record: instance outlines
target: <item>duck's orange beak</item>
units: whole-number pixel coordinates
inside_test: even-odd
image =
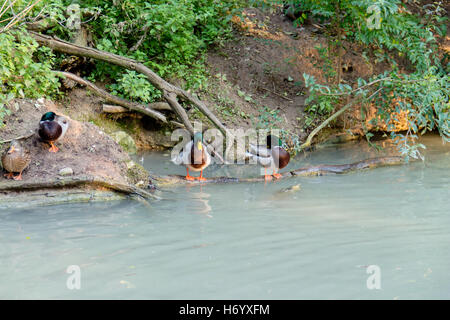
[[[7,153],[10,154],[11,154],[15,151],[15,147],[13,146],[11,146]]]

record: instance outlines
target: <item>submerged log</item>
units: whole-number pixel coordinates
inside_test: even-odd
[[[405,160],[403,157],[393,156],[391,157],[382,157],[363,160],[351,164],[333,165],[320,165],[305,167],[281,173],[281,179],[297,176],[319,176],[331,174],[344,174],[365,169],[405,164]],[[161,185],[197,184],[214,183],[242,183],[261,182],[265,181],[263,176],[251,178],[223,177],[213,177],[209,178],[205,181],[187,181],[184,176],[178,175],[168,175],[170,176],[152,177],[152,178],[156,184]],[[278,180],[274,178],[275,181]]]

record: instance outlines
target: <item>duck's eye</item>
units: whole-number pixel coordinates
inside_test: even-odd
[[[65,124],[67,124],[67,121],[65,120],[62,122]]]

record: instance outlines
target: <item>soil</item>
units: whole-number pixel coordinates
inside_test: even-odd
[[[6,126],[0,129],[0,141],[8,140],[19,137],[28,136],[34,132],[31,137],[20,140],[24,148],[30,151],[32,158],[30,165],[23,173],[23,180],[37,181],[58,179],[61,168],[72,168],[74,177],[81,176],[91,176],[103,178],[115,182],[127,184],[131,183],[135,184],[137,179],[145,179],[145,176],[135,174],[129,169],[130,163],[130,157],[112,138],[94,124],[76,121],[63,112],[60,105],[49,100],[16,100],[10,103],[8,107],[14,112],[4,119]],[[56,153],[49,153],[49,143],[41,141],[37,131],[41,115],[47,111],[51,111],[66,116],[69,120],[69,127],[64,137],[55,144],[60,150]],[[2,152],[10,145],[6,143],[1,146]],[[5,180],[2,174],[0,182]]]

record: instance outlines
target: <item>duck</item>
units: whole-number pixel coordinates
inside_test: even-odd
[[[29,165],[31,161],[31,156],[29,151],[22,147],[22,146],[18,140],[12,140],[9,149],[5,151],[1,159],[3,168],[9,173],[3,174],[7,179],[22,180],[22,173]],[[19,174],[18,176],[14,176],[14,172],[18,172]]]
[[[261,166],[264,167],[265,171],[264,178],[265,176],[265,181],[271,181],[273,176],[277,179],[281,178],[281,175],[277,171],[287,166],[290,160],[290,155],[281,145],[281,141],[277,136],[273,135],[268,135],[266,138],[266,145],[254,145],[250,144],[249,149],[246,153],[246,158],[251,159]],[[272,169],[272,175],[267,175],[267,169]]]
[[[53,112],[46,112],[41,118],[39,125],[38,133],[42,140],[49,143],[52,147],[48,151],[55,153],[59,151],[59,148],[54,145],[55,142],[63,138],[69,126],[69,122],[67,118],[63,116],[57,115]]]
[[[185,165],[187,172],[185,179],[189,181],[199,180],[200,181],[206,181],[207,179],[203,177],[203,170],[209,166],[211,162],[211,156],[203,143],[203,136],[201,132],[196,132],[192,140],[187,143],[179,154],[172,158],[172,162],[178,165]],[[196,172],[200,171],[200,176],[197,178],[189,175],[189,169]]]

